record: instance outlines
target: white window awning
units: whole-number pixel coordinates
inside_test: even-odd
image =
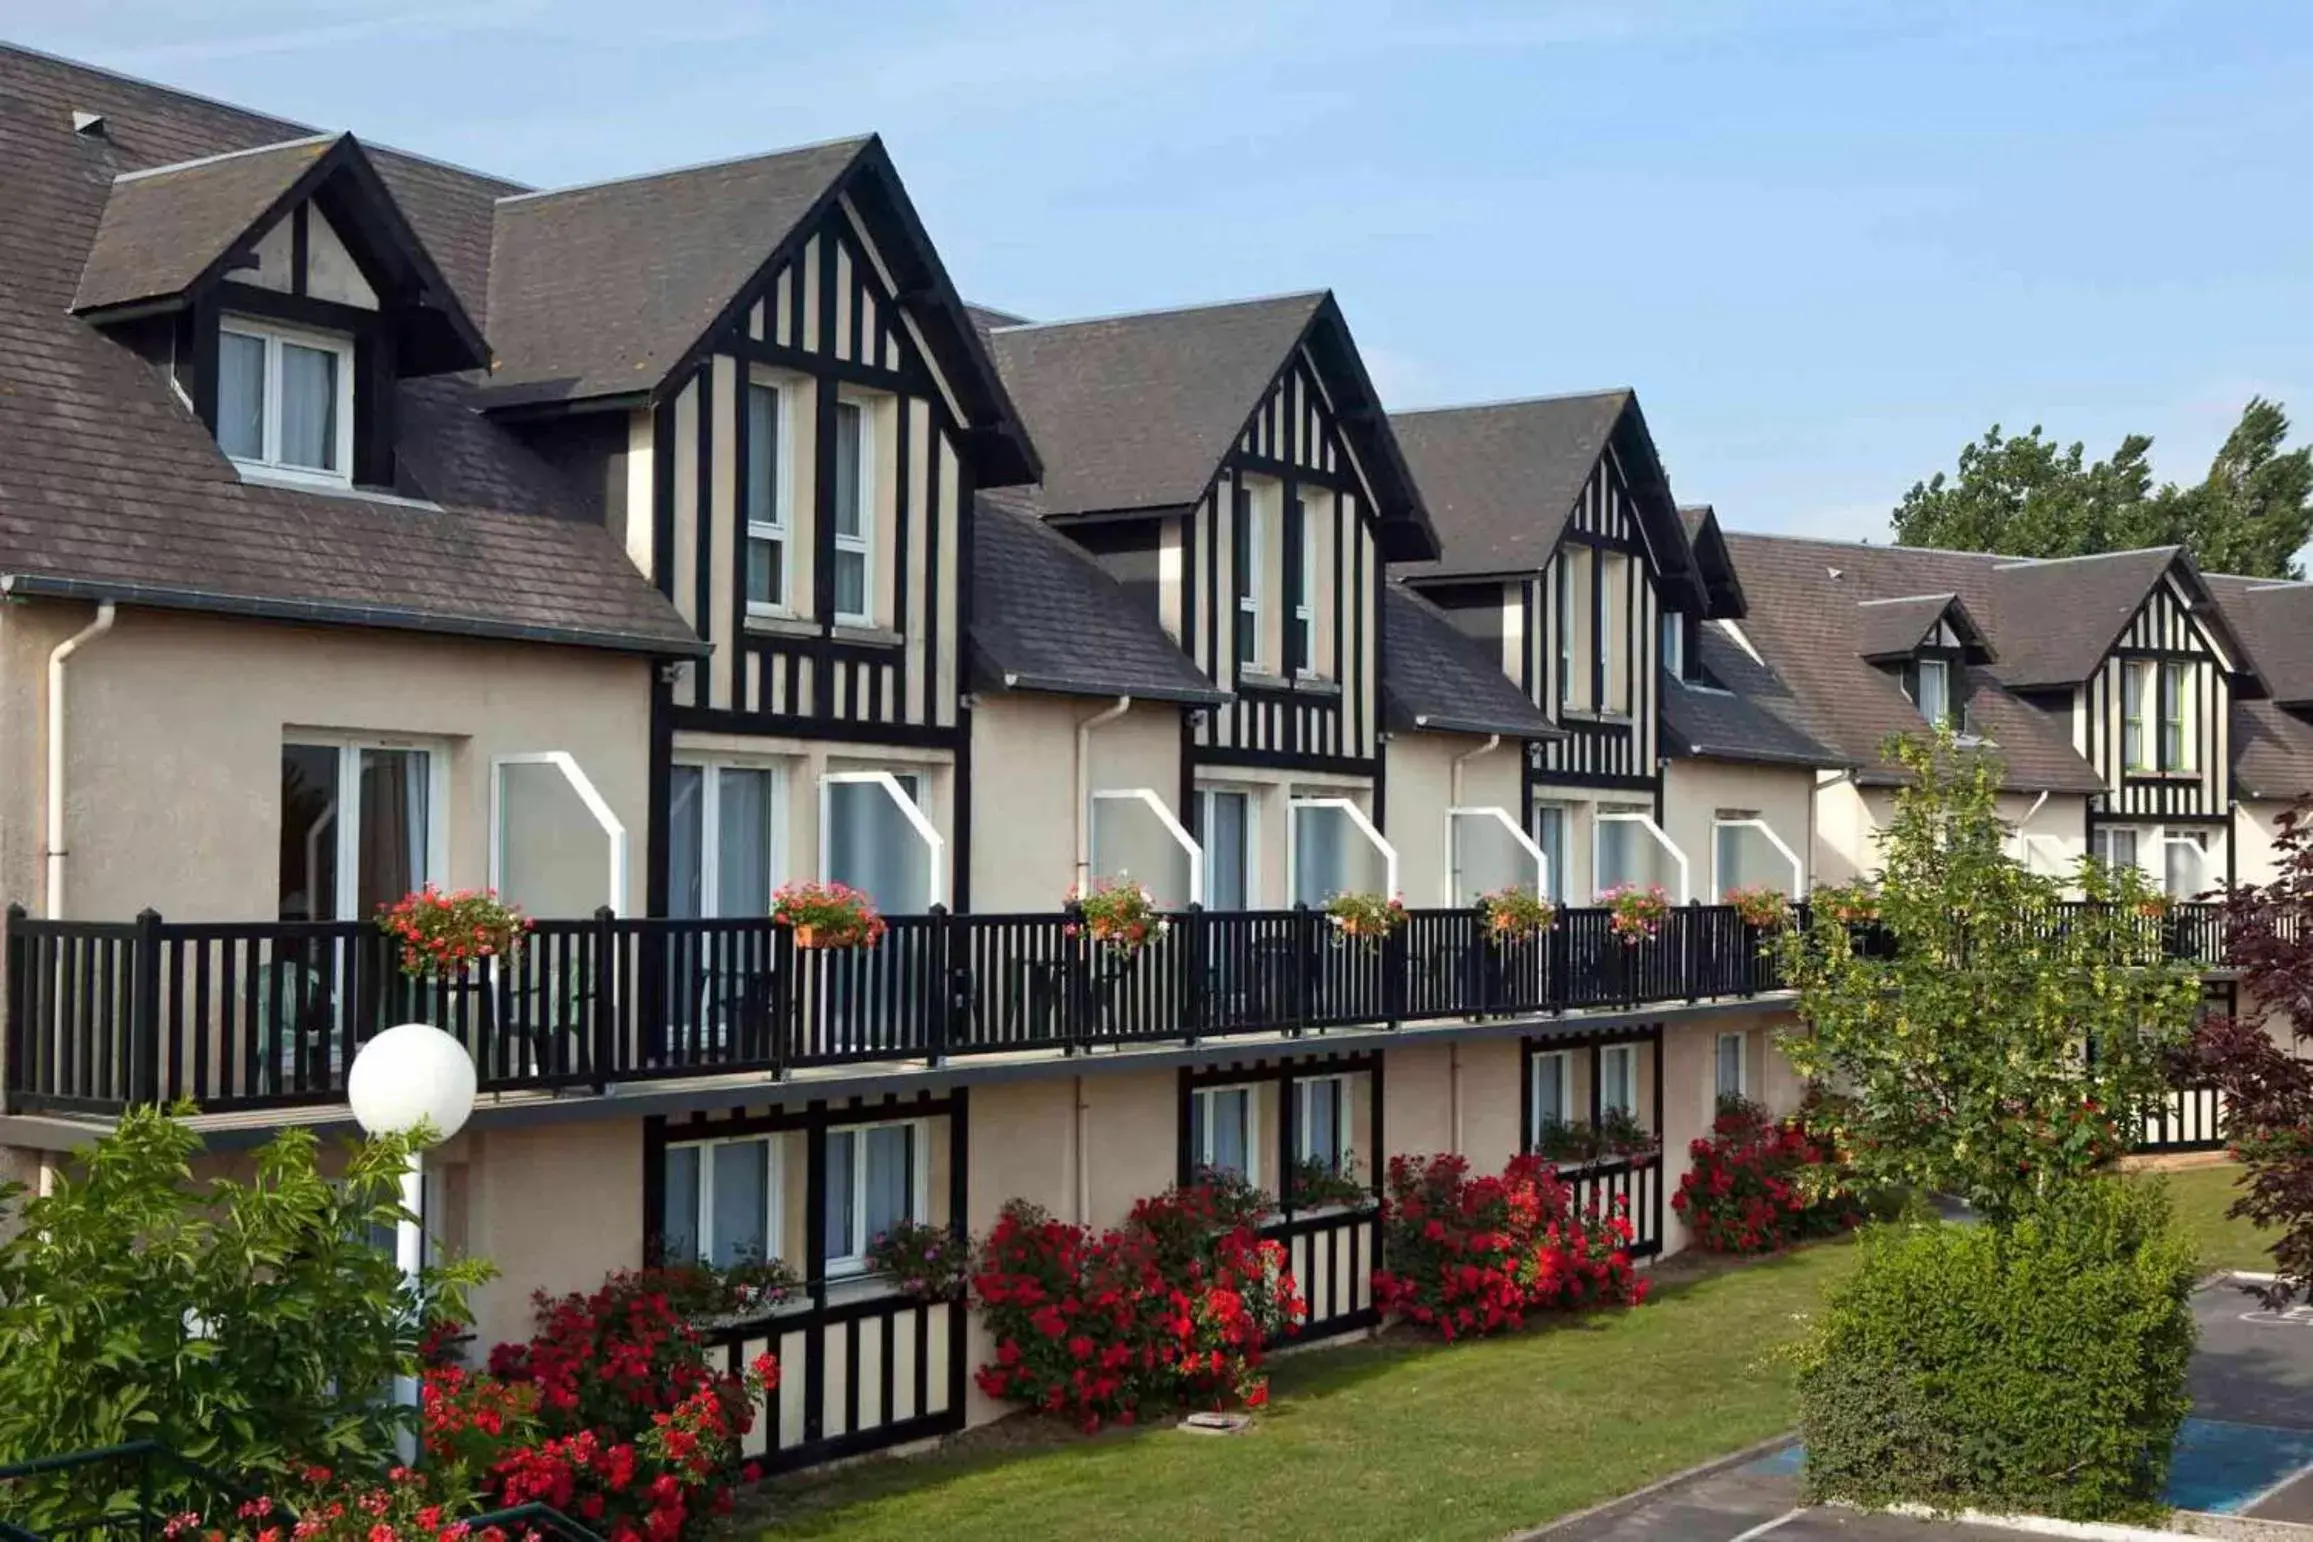
[[[1186,903],[1200,906],[1204,903],[1205,859],[1202,846],[1181,823],[1162,797],[1153,788],[1096,789],[1090,794],[1096,806],[1106,803],[1112,806],[1138,806],[1146,810],[1165,840],[1178,849],[1186,863]],[[1099,833],[1095,826],[1095,844]]]
[[[1807,888],[1805,863],[1785,840],[1762,818],[1752,817],[1737,819],[1722,819],[1715,822],[1718,828],[1752,831],[1764,839],[1790,867],[1791,885],[1786,894],[1794,901],[1804,898]]]
[[[1497,877],[1519,883],[1529,874],[1536,895],[1550,894],[1549,858],[1543,849],[1509,812],[1497,806],[1450,807],[1447,812],[1449,868],[1444,881],[1444,902],[1450,906],[1469,903],[1475,893],[1489,892],[1502,886]],[[1497,855],[1509,858],[1508,864],[1479,862],[1473,849],[1464,845],[1465,832],[1485,840]],[[1510,868],[1519,870],[1513,878]]]
[[[618,911],[627,904],[629,851],[627,829],[572,754],[560,750],[502,755],[492,759],[490,885],[509,901],[538,916],[566,913],[589,894],[598,896],[583,911],[604,905]],[[587,849],[599,839],[600,851]]]
[[[1384,894],[1394,897],[1400,893],[1399,856],[1394,846],[1385,838],[1359,805],[1345,797],[1295,797],[1289,800],[1288,848],[1288,873],[1299,873],[1300,864],[1297,846],[1300,839],[1301,815],[1305,812],[1328,811],[1339,814],[1381,861],[1384,872]]]
[[[945,905],[947,898],[947,867],[944,838],[894,775],[885,769],[860,771],[828,772],[821,777],[820,872],[828,875],[831,865],[831,788],[854,784],[878,789],[903,821],[910,838],[920,846],[924,864],[923,891],[925,908]],[[878,904],[890,904],[889,896],[877,896]]]
[[[1678,871],[1677,904],[1691,903],[1693,897],[1690,860],[1682,849],[1673,842],[1650,815],[1636,810],[1602,811],[1596,817],[1599,824],[1627,824],[1643,830],[1655,845],[1672,859]],[[1605,887],[1600,881],[1601,875],[1598,869],[1599,846],[1604,843],[1594,843],[1593,858],[1593,890]]]

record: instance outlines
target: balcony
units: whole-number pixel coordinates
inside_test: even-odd
[[[1613,933],[1606,909],[1569,909],[1535,939],[1492,941],[1473,910],[1418,910],[1386,941],[1343,940],[1320,911],[1177,912],[1161,937],[1129,955],[1088,939],[1066,914],[898,916],[872,950],[799,950],[790,930],[766,920],[541,919],[517,957],[441,980],[407,978],[385,936],[367,922],[218,923],[41,921],[11,909],[6,932],[6,1107],[13,1112],[109,1117],[132,1103],[189,1099],[210,1113],[339,1105],[355,1048],[380,1028],[411,1019],[437,1023],[469,1047],[486,1093],[544,1093],[717,1076],[777,1079],[809,1068],[882,1065],[921,1070],[972,1057],[1042,1058],[1133,1046],[1308,1037],[1345,1029],[1405,1028],[1755,997],[1784,988],[1760,934],[1727,906],[1676,907],[1653,937],[1632,944]],[[2190,906],[2159,924],[2170,957],[2212,963],[2222,935],[2214,907]]]

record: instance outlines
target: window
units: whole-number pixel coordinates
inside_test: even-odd
[[[1746,1036],[1739,1032],[1716,1034],[1714,1049],[1714,1089],[1718,1100],[1748,1096]]]
[[[1241,790],[1200,788],[1200,825],[1205,861],[1205,907],[1209,910],[1244,910],[1254,908],[1258,892],[1254,855],[1255,851],[1254,826],[1255,807],[1251,793]]]
[[[872,435],[866,406],[858,401],[838,401],[835,411],[834,517],[834,603],[837,621],[870,624],[870,559],[873,524]]]
[[[1309,520],[1307,506],[1302,500],[1295,499],[1293,527],[1297,537],[1298,549],[1293,555],[1297,577],[1297,586],[1292,613],[1292,657],[1289,663],[1296,674],[1305,676],[1316,674],[1316,649],[1317,541]]]
[[[2207,876],[2208,856],[2208,836],[2203,832],[2171,832],[2164,841],[2164,891],[2171,899],[2188,900],[2212,886]]]
[[[2096,831],[2095,845],[2097,857],[2107,865],[2114,868],[2133,868],[2138,866],[2138,838],[2136,830],[2104,826]]]
[[[1917,662],[1914,701],[1922,716],[1931,724],[1941,725],[1951,721],[1951,697],[1948,661],[1940,659],[1922,659]]]
[[[2193,671],[2186,662],[2172,660],[2161,663],[2159,765],[2161,770],[2173,772],[2192,770],[2192,742],[2187,726]]]
[[[1194,1089],[1190,1102],[1190,1153],[1197,1168],[1236,1174],[1251,1185],[1261,1182],[1257,1152],[1256,1088],[1243,1085]]]
[[[746,603],[749,614],[780,614],[789,610],[787,544],[789,528],[788,423],[785,393],[775,385],[753,383],[748,387],[745,486],[746,552]]]
[[[291,330],[231,316],[222,323],[218,356],[217,435],[225,454],[239,463],[350,484],[352,452],[352,347],[348,338]]]
[[[1326,1170],[1340,1174],[1351,1149],[1349,1081],[1345,1076],[1319,1076],[1298,1079],[1293,1083],[1296,1100],[1296,1156],[1299,1161],[1322,1163]]]
[[[1685,628],[1683,615],[1679,611],[1665,609],[1660,615],[1660,666],[1676,678],[1687,679],[1684,644]]]
[[[1535,1144],[1543,1130],[1552,1125],[1563,1125],[1572,1122],[1571,1089],[1571,1055],[1564,1050],[1532,1054],[1529,1064],[1532,1127],[1529,1132],[1529,1145]]]
[[[1602,1116],[1619,1112],[1635,1117],[1637,1113],[1637,1075],[1638,1047],[1631,1044],[1605,1045],[1600,1051],[1599,1065],[1600,1071],[1599,1106]]]
[[[1568,810],[1563,804],[1537,803],[1532,810],[1532,835],[1545,857],[1546,897],[1557,903],[1564,903],[1568,857]]]
[[[2125,770],[2148,771],[2154,768],[2151,756],[2150,723],[2153,717],[2157,673],[2151,660],[2129,660],[2123,666],[2123,745]]]
[[[924,1172],[919,1151],[920,1123],[910,1122],[853,1126],[828,1130],[826,1138],[826,1270],[829,1275],[863,1272],[869,1246],[899,1223],[925,1219]]]
[[[1601,707],[1606,713],[1625,714],[1631,710],[1631,619],[1630,559],[1621,552],[1601,551],[1597,555],[1599,621],[1602,685]]]
[[[830,780],[821,782],[821,870],[825,880],[844,884],[868,894],[884,914],[920,913],[928,908],[932,897],[932,852],[910,818],[895,803],[881,782]],[[909,770],[891,773],[907,801],[920,809],[925,801],[922,776]]]
[[[1569,547],[1560,551],[1554,568],[1556,632],[1558,662],[1557,671],[1562,702],[1569,707],[1576,704],[1576,677],[1575,548]],[[1585,684],[1581,699],[1587,700],[1587,688]]]
[[[436,757],[427,749],[346,743],[290,743],[283,744],[281,755],[281,821],[278,879],[280,919],[297,921],[363,920],[438,876]]]
[[[776,768],[723,764],[675,764],[670,773],[669,855],[669,914],[681,918],[736,918],[768,915],[775,881],[785,779]]]
[[[1263,622],[1261,592],[1261,558],[1265,536],[1263,515],[1251,487],[1240,484],[1236,489],[1232,536],[1232,573],[1236,600],[1235,621],[1235,654],[1240,669],[1258,669],[1262,662]]]
[[[669,1263],[703,1262],[722,1267],[777,1258],[779,1183],[778,1149],[769,1135],[667,1146],[664,1160],[661,1253]]]

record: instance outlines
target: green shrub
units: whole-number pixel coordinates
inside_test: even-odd
[[[191,1168],[202,1142],[185,1124],[149,1107],[131,1112],[60,1177],[48,1197],[27,1198],[19,1185],[0,1188],[0,1288],[0,1464],[148,1439],[237,1479],[259,1483],[310,1462],[348,1471],[380,1468],[391,1459],[395,1432],[416,1421],[387,1397],[393,1376],[414,1371],[430,1318],[463,1318],[463,1290],[493,1272],[469,1259],[426,1273],[421,1303],[411,1302],[392,1258],[371,1244],[372,1231],[394,1226],[408,1141],[380,1140],[349,1148],[340,1177],[325,1175],[312,1132],[288,1129],[255,1154],[247,1181],[197,1182]],[[58,1478],[1,1506],[12,1520],[42,1526],[64,1515],[116,1509],[135,1498],[121,1471],[100,1467]],[[155,1468],[166,1502],[191,1480],[174,1468]]]
[[[2189,1300],[2197,1274],[2192,1245],[2175,1229],[2166,1191],[2158,1185],[2091,1179],[2057,1191],[2007,1226],[1903,1225],[1868,1231],[1860,1269],[1837,1291],[1804,1349],[1799,1383],[1809,1497],[1878,1506],[1900,1502],[2093,1519],[2136,1517],[2158,1510],[2176,1430],[2188,1407],[2184,1381],[2195,1335]]]

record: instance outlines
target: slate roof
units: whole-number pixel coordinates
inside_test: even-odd
[[[1995,561],[1992,571],[1997,596],[1999,673],[2014,688],[2076,684],[2092,675],[2154,586],[2185,554],[2173,545],[2071,559]]]
[[[2313,794],[2313,725],[2301,714],[2271,700],[2233,701],[2229,723],[2234,795],[2245,799],[2291,801]]]
[[[798,224],[814,211],[873,141],[863,136],[715,165],[504,199],[496,203],[493,255],[489,264],[488,338],[496,357],[491,379],[494,399],[572,399],[655,390]]]
[[[1700,632],[1697,660],[1709,684],[1699,684],[1664,673],[1659,696],[1666,753],[1672,756],[1821,767],[1838,767],[1844,760],[1801,727],[1808,715],[1776,673],[1751,657],[1719,625],[1705,624]]]
[[[2204,579],[2264,679],[2274,701],[2290,706],[2313,706],[2313,584],[2212,574]]]
[[[2031,790],[2095,792],[2103,785],[2094,768],[2072,749],[2065,727],[2008,691],[2004,676],[2010,643],[2002,570],[2019,564],[1982,555],[1728,532],[1726,539],[1751,603],[1741,628],[1787,688],[1787,695],[1752,694],[1753,703],[1826,747],[1864,783],[1894,783],[1901,773],[1880,760],[1879,746],[1890,734],[1919,732],[1923,721],[1891,675],[1865,660],[1867,600],[1946,592],[1956,594],[1999,652],[1998,664],[1964,668],[1971,729],[1998,750],[2010,786]]]
[[[81,312],[182,293],[241,242],[258,233],[257,224],[333,146],[340,136],[319,135],[271,146],[125,174],[115,179],[71,305]]]
[[[407,491],[424,502],[246,484],[158,371],[69,311],[119,173],[299,139],[311,130],[1,44],[0,51],[0,357],[0,580],[12,594],[61,594],[236,613],[604,646],[658,654],[697,654],[703,645],[599,525],[573,515],[582,505],[548,465],[504,429],[471,410],[469,381],[444,376],[402,382],[398,406]],[[473,266],[473,220],[506,185],[383,151],[374,160],[412,227],[465,300],[481,271]],[[104,115],[103,136],[74,133],[74,109]]]
[[[1215,704],[1229,700],[1170,639],[1156,619],[1088,554],[1065,535],[1044,524],[1023,493],[1008,489],[976,497],[973,546],[971,639],[975,683],[984,690],[1021,690]]]
[[[1395,582],[1385,585],[1382,623],[1387,642],[1383,660],[1385,708],[1393,726],[1403,730],[1501,735],[1530,740],[1566,737],[1526,696],[1479,643],[1456,628],[1441,609]]]
[[[1956,594],[1944,593],[1858,601],[1858,650],[1864,658],[1876,660],[1910,656],[1948,613],[1955,617],[1955,628],[1965,640],[1981,638],[1981,632]]]
[[[1426,556],[1437,549],[1429,519],[1331,294],[1311,293],[1074,321],[994,327],[987,335],[1000,373],[1046,463],[1038,501],[1046,516],[1189,508],[1199,501],[1297,344],[1308,342],[1331,386],[1361,465],[1375,489],[1386,559]]]
[[[1633,394],[1627,389],[1487,405],[1393,413],[1391,421],[1440,532],[1445,551],[1439,561],[1405,570],[1422,576],[1539,571],[1548,562],[1583,487]]]

